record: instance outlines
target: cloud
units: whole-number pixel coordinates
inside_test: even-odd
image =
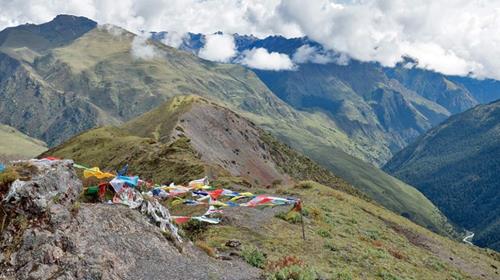
[[[222,30],[225,34],[253,34],[260,37],[273,34],[278,34],[288,37],[307,36],[338,54],[364,61],[376,61],[386,66],[391,66],[401,61],[403,56],[412,56],[420,62],[417,66],[450,74],[465,75],[472,72],[476,77],[488,77],[500,79],[500,33],[500,0],[449,0],[445,1],[427,0],[414,1],[410,0],[308,0],[306,6],[303,0],[143,0],[50,0],[0,0],[0,28],[22,24],[27,22],[40,23],[48,21],[58,14],[63,13],[87,16],[101,23],[112,23],[136,33],[141,30],[150,31],[176,31],[181,34],[188,31],[207,34]]]
[[[162,57],[162,52],[158,49],[153,45],[148,43],[148,38],[144,36],[140,35],[136,36],[135,36],[131,44],[131,54],[135,59],[150,60]]]
[[[175,31],[171,31],[167,33],[166,32],[165,37],[160,41],[164,44],[175,48],[179,48],[183,42],[184,38],[186,37],[187,33],[183,33]]]
[[[332,51],[328,51],[320,50],[318,47],[309,45],[310,44],[305,44],[297,49],[295,53],[293,54],[292,58],[293,62],[298,64],[309,63],[322,64],[335,63],[340,65],[344,65],[348,64],[349,60],[348,56],[344,54],[340,53],[336,53]]]
[[[248,67],[261,70],[271,70],[275,71],[284,70],[293,70],[295,67],[294,63],[291,60],[288,55],[280,53],[274,52],[269,53],[266,49],[262,48],[252,48],[254,49],[244,51],[241,57],[236,61],[239,63]]]
[[[276,9],[284,20],[297,25],[302,33],[317,41],[327,48],[346,54],[353,58],[364,61],[376,61],[386,66],[392,66],[401,61],[404,56],[415,57],[419,62],[418,66],[448,74],[464,75],[471,73],[478,77],[490,77],[500,79],[500,48],[500,37],[498,33],[500,26],[500,1],[477,1],[455,0],[444,1],[426,0],[416,1],[404,0],[375,0],[355,1],[345,4],[337,4],[328,0],[310,0],[306,6],[301,0],[283,0]]]
[[[119,37],[126,33],[126,32],[127,31],[122,28],[111,24],[105,24],[101,25],[98,25],[98,28],[106,31],[112,35],[116,37]]]
[[[232,35],[222,34],[213,34],[205,36],[205,44],[203,48],[199,50],[198,56],[204,59],[219,62],[229,62],[237,53],[235,44],[234,39]]]

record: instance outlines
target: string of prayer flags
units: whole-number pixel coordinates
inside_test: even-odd
[[[220,217],[214,217],[211,215],[219,215],[223,213],[223,208],[234,207],[282,206],[285,205],[295,205],[291,211],[300,211],[302,206],[300,200],[289,198],[284,198],[267,195],[255,195],[250,192],[238,192],[227,189],[215,189],[210,185],[207,177],[188,182],[188,186],[176,185],[172,182],[169,186],[163,185],[155,185],[151,182],[146,184],[147,187],[153,187],[149,191],[140,193],[137,189],[139,185],[145,183],[136,176],[128,176],[124,175],[128,172],[128,165],[123,166],[117,173],[117,175],[102,171],[97,167],[89,168],[74,163],[74,167],[83,169],[85,178],[95,177],[99,179],[113,178],[111,181],[102,183],[97,186],[92,186],[87,189],[87,194],[93,194],[98,193],[100,199],[103,200],[108,186],[112,187],[115,193],[112,203],[117,204],[123,204],[133,208],[137,208],[142,207],[142,212],[147,214],[160,224],[163,230],[171,226],[170,219],[179,225],[190,220],[196,220],[207,223],[216,224],[221,221]],[[175,206],[181,204],[192,206],[203,205],[208,205],[207,211],[202,216],[170,216],[164,207],[159,203],[158,199],[167,199],[174,198],[170,205]],[[242,203],[236,202],[244,199],[249,200]],[[144,200],[144,195],[153,198]]]

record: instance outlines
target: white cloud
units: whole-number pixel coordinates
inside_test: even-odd
[[[123,28],[110,24],[104,24],[102,25],[98,25],[98,29],[99,28],[106,31],[112,35],[116,37],[119,37],[126,33],[126,29],[125,31]]]
[[[330,0],[308,0],[306,5],[303,0],[143,0],[50,0],[0,0],[0,28],[31,22],[36,23],[46,22],[58,14],[65,13],[87,16],[101,23],[112,23],[136,33],[140,30],[153,31],[176,31],[182,34],[188,31],[207,34],[219,31],[226,33],[253,34],[259,36],[279,34],[289,37],[306,35],[338,53],[364,61],[377,61],[387,66],[395,65],[405,55],[413,56],[420,62],[419,66],[450,74],[466,74],[471,72],[480,77],[491,77],[500,79],[500,19],[500,1],[496,0],[354,0],[350,1]]]
[[[166,33],[165,37],[161,40],[162,43],[168,46],[174,47],[175,48],[179,48],[183,42],[184,39],[187,34],[188,33],[183,33],[175,31],[171,31],[167,33]]]
[[[150,60],[161,57],[162,55],[161,51],[158,49],[153,45],[149,43],[148,42],[148,38],[144,36],[140,35],[136,36],[135,36],[131,44],[131,54],[135,59]]]
[[[377,61],[386,66],[392,66],[406,55],[417,58],[419,62],[418,66],[448,74],[465,75],[472,72],[479,77],[491,77],[500,79],[500,34],[500,1],[480,0],[476,1],[456,0],[441,1],[431,0],[412,1],[408,0],[376,0],[354,1],[350,4],[335,4],[328,0],[309,0],[307,6],[300,0],[282,0],[277,9],[281,18],[300,27],[302,32],[326,47],[363,61]]]
[[[319,51],[317,47],[315,47],[311,46],[307,44],[298,48],[296,52],[294,54],[292,58],[295,63],[309,63],[326,64],[334,61],[334,57],[332,55],[319,53]]]
[[[320,50],[318,47],[309,45],[310,44],[305,44],[298,48],[292,57],[293,62],[298,64],[309,63],[322,64],[335,63],[341,65],[347,65],[349,61],[349,57],[344,53],[337,53],[332,51],[328,51]]]
[[[204,47],[199,51],[198,56],[204,59],[219,62],[229,62],[237,53],[235,44],[234,39],[232,35],[222,34],[213,34],[211,35],[207,35],[205,39],[206,41]]]
[[[269,53],[266,49],[262,48],[254,48],[254,49],[243,51],[242,56],[238,59],[238,63],[247,66],[251,68],[262,70],[271,70],[275,71],[284,70],[293,70],[295,67],[294,63],[291,60],[288,55],[281,53],[273,52]]]

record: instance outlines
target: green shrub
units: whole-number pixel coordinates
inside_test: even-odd
[[[307,267],[301,259],[295,256],[289,255],[290,256],[285,256],[275,261],[269,261],[266,266],[266,272],[267,270],[266,278],[272,280],[301,280],[316,279],[316,272],[311,268]]]
[[[254,246],[243,246],[241,255],[246,262],[255,267],[260,268],[264,268],[265,262],[266,262],[266,258],[264,254]]]
[[[313,280],[317,279],[316,272],[311,268],[303,266],[295,265],[285,267],[277,271],[269,273],[265,279],[272,280]]]
[[[295,185],[295,188],[302,189],[311,189],[318,185],[319,184],[313,181],[302,181]]]
[[[365,233],[370,239],[375,240],[379,240],[381,236],[380,237],[380,233],[376,230],[367,230]]]
[[[4,171],[0,173],[0,185],[7,185],[19,178],[19,173],[18,175],[17,171],[10,167],[7,167]]]
[[[208,229],[208,224],[197,220],[191,219],[186,223],[182,225],[182,230],[185,236],[190,239],[190,240],[195,241],[201,238],[203,235]]]
[[[333,273],[333,277],[330,279],[341,280],[353,280],[353,277],[349,271],[343,270],[342,271],[338,271]]]
[[[324,238],[330,238],[332,237],[330,232],[327,230],[323,229],[319,229],[317,232],[318,235]]]
[[[382,278],[384,280],[401,280],[401,278],[390,273],[385,271],[382,271],[378,273],[378,276]]]
[[[289,211],[287,212],[280,212],[275,215],[275,217],[283,220],[293,224],[296,224],[301,222],[301,216],[299,212],[293,211]]]

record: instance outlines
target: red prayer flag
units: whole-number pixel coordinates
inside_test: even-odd
[[[174,222],[178,224],[180,224],[188,222],[191,218],[192,217],[176,217],[175,219],[174,217]]]
[[[215,190],[211,192],[209,192],[210,196],[213,200],[217,200],[223,192],[225,190],[221,189],[216,189],[218,190]]]
[[[53,161],[55,160],[59,160],[61,159],[56,157],[50,156],[46,157],[42,159]]]

